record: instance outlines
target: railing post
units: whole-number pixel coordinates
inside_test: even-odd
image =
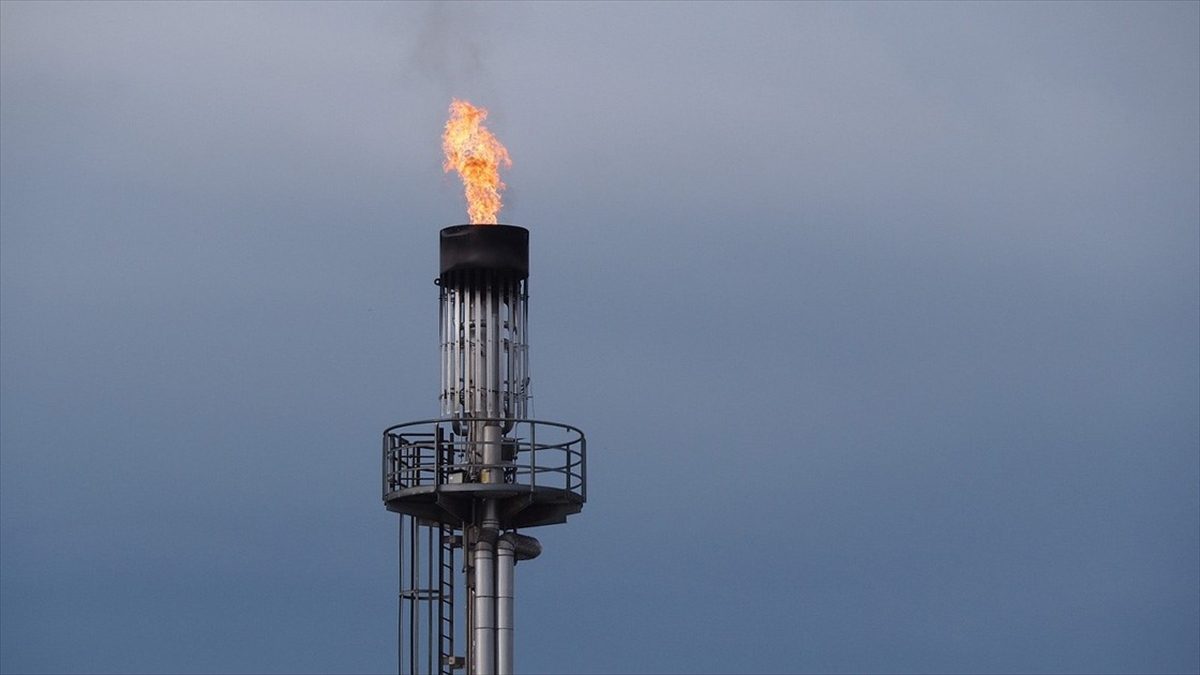
[[[434,474],[434,485],[440,485],[443,483],[442,476],[443,435],[440,423],[435,423],[434,436],[434,446],[433,450],[434,454],[435,469]]]
[[[537,484],[538,465],[537,458],[537,452],[538,448],[537,439],[537,422],[530,422],[530,482],[532,488],[536,488]]]

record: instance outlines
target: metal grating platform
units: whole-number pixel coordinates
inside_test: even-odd
[[[425,420],[392,426],[383,433],[383,499],[388,510],[455,527],[471,520],[476,503],[481,499],[496,499],[503,526],[517,528],[562,523],[571,515],[580,512],[586,500],[586,441],[581,430],[564,424],[542,421],[481,418],[465,422],[458,420]],[[481,442],[469,440],[467,424],[504,423],[506,430],[501,440],[503,462],[486,465],[475,458],[483,457]],[[502,481],[485,482],[488,472],[496,472],[504,476]]]

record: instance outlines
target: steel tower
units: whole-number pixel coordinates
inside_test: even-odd
[[[400,513],[399,670],[402,674],[466,672],[470,675],[510,675],[513,671],[514,569],[517,561],[535,558],[541,551],[540,542],[517,529],[561,523],[581,510],[586,498],[586,445],[583,431],[565,424],[526,419],[529,385],[527,330],[528,274],[528,230],[511,225],[456,225],[440,231],[440,288],[441,418],[398,424],[383,432],[383,500],[388,510]],[[456,593],[455,579],[461,568],[464,593]]]

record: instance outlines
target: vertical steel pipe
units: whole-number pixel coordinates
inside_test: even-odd
[[[475,601],[473,616],[473,652],[472,675],[495,675],[495,600],[494,539],[489,542],[481,530],[480,539],[476,544],[474,553]]]
[[[514,589],[515,547],[510,535],[506,534],[496,542],[496,591],[497,675],[512,675],[514,671]]]
[[[496,501],[488,500],[483,503],[478,519],[477,538],[475,543],[473,568],[475,591],[472,632],[474,645],[471,675],[494,675],[496,666],[496,597],[495,556],[499,522]]]

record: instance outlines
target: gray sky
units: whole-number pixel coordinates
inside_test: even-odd
[[[532,231],[531,359],[535,417],[575,424],[589,433],[589,505],[567,525],[536,530],[547,552],[518,569],[517,668],[529,672],[1197,672],[1200,661],[1200,3],[799,4],[31,3],[1,2],[0,22],[0,670],[7,672],[386,672],[395,668],[396,518],[380,505],[379,433],[390,424],[437,415],[436,232],[467,217],[457,179],[441,172],[440,132],[452,95],[491,109],[489,124],[514,159],[502,220]]]

